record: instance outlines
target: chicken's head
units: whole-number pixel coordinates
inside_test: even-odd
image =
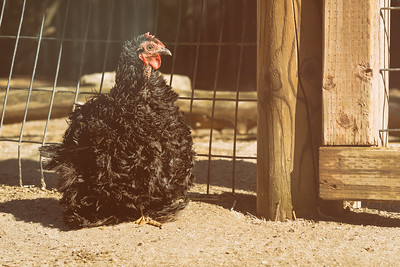
[[[139,57],[147,67],[149,64],[153,69],[157,70],[161,65],[161,59],[160,55],[172,55],[172,53],[166,48],[164,44],[152,35],[148,33],[145,34],[145,39],[141,42],[137,51]]]
[[[145,33],[147,34],[142,34],[136,37],[132,40],[125,41],[123,47],[116,72],[116,81],[117,87],[127,89],[132,87],[130,86],[136,86],[137,82],[143,82],[148,80],[151,76],[152,70],[157,70],[161,65],[161,55],[172,55],[170,51],[166,48],[164,44],[152,35]]]

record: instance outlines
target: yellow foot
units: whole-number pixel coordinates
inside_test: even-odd
[[[141,217],[134,222],[139,225],[144,225],[148,224],[157,227],[162,228],[162,224],[150,218],[143,215],[143,212],[141,208]]]

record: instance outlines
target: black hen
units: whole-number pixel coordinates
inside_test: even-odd
[[[69,117],[69,125],[61,144],[42,146],[40,150],[42,156],[46,158],[46,169],[55,169],[59,176],[59,191],[63,194],[60,202],[64,209],[64,221],[73,228],[113,224],[123,221],[138,219],[143,214],[162,221],[169,219],[187,204],[187,191],[194,179],[192,172],[194,161],[194,154],[189,126],[185,123],[183,115],[174,104],[178,96],[166,83],[163,77],[157,70],[161,63],[160,55],[164,54],[171,55],[170,51],[155,37],[147,33],[137,37],[132,41],[125,41],[116,73],[116,83],[109,94],[98,94],[84,105],[79,105]]]

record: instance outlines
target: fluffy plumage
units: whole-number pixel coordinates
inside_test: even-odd
[[[177,99],[177,95],[166,82],[161,74],[156,69],[161,65],[160,54],[171,54],[161,42],[149,34],[143,34],[130,41],[125,41],[116,73],[116,83],[109,94],[98,94],[83,105],[79,105],[69,117],[69,126],[65,133],[61,144],[42,146],[40,150],[42,156],[46,158],[46,169],[55,169],[59,176],[59,191],[63,194],[60,202],[64,209],[64,221],[74,228],[113,224],[123,221],[139,219],[142,210],[145,215],[163,221],[170,219],[178,211],[185,207],[188,201],[186,194],[194,178],[192,172],[194,161],[194,154],[189,126],[185,123],[183,115],[174,104]]]

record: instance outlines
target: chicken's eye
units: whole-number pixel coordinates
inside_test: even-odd
[[[153,46],[152,45],[148,45],[147,48],[147,50],[152,50],[153,48]]]

